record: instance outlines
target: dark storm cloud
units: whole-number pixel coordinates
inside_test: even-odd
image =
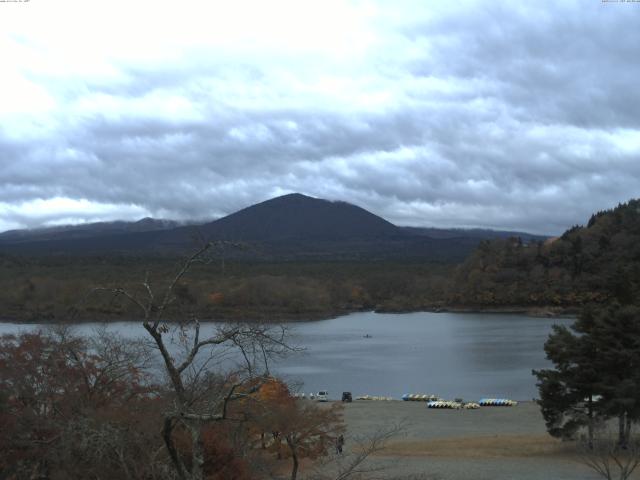
[[[640,17],[638,8],[622,9],[601,4],[578,2],[558,2],[554,5],[542,3],[517,6],[506,4],[476,7],[465,16],[452,12],[433,22],[412,28],[411,33],[416,40],[436,37],[436,59],[428,63],[440,76],[448,74],[467,79],[488,78],[500,84],[501,95],[505,102],[520,108],[518,118],[531,118],[539,122],[557,121],[587,127],[638,127],[640,120],[636,112],[640,102],[640,91],[633,87],[633,81],[640,73],[640,66],[637,61],[637,47],[640,43],[640,29],[636,28]]]
[[[418,2],[393,6],[376,5],[378,15],[371,21],[372,45],[343,61],[329,54],[248,49],[235,55],[220,48],[191,47],[170,61],[137,62],[114,59],[110,76],[62,77],[40,71],[27,77],[53,97],[56,105],[43,114],[9,113],[10,127],[0,129],[0,226],[35,225],[67,219],[132,218],[145,215],[200,219],[220,216],[272,196],[293,191],[357,203],[399,224],[512,228],[552,234],[587,219],[590,213],[635,196],[640,178],[640,91],[637,87],[640,5],[579,2],[547,2],[518,7],[511,3],[465,3],[457,8],[438,7],[428,11]]]

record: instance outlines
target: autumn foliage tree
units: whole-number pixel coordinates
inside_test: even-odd
[[[345,429],[342,418],[342,406],[338,404],[320,406],[316,403],[292,397],[286,384],[279,380],[272,378],[261,387],[257,396],[259,403],[255,423],[260,434],[262,446],[273,452],[279,458],[291,457],[291,479],[295,480],[298,475],[301,459],[306,458],[313,460],[325,456],[335,447],[337,437],[343,433]],[[271,437],[267,445],[264,439],[264,432],[269,432]]]
[[[146,373],[147,353],[142,343],[126,341],[107,331],[97,332],[93,337],[83,338],[62,331],[54,333],[30,333],[0,336],[0,478],[21,479],[64,479],[68,478],[119,479],[176,479],[176,473],[161,434],[164,419],[174,400],[174,392],[153,383],[153,377]],[[203,462],[201,466],[202,477],[211,480],[251,480],[262,466],[264,454],[252,442],[256,430],[250,430],[251,404],[262,415],[277,400],[272,394],[264,398],[256,393],[261,383],[258,378],[255,383],[235,390],[244,400],[230,404],[226,422],[213,422],[203,425],[200,435]],[[172,433],[173,445],[185,468],[192,468],[193,440],[190,430],[176,423]],[[197,388],[190,385],[190,395],[197,399],[215,389],[228,389],[237,378],[213,376],[201,380]]]
[[[67,331],[55,334],[27,333],[18,336],[6,335],[0,338],[0,471],[11,478],[138,478],[151,475],[159,478],[160,472],[154,472],[153,451],[147,447],[154,443],[148,420],[157,412],[157,392],[144,375],[144,351],[113,336],[97,336],[90,340],[71,335]]]

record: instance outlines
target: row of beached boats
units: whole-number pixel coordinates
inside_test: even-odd
[[[427,402],[427,407],[437,409],[480,409],[480,404],[473,402],[461,402],[441,400],[439,401],[431,401]]]
[[[484,398],[479,401],[480,406],[515,406],[518,402],[513,400],[501,398]]]
[[[461,399],[456,399],[452,401],[443,399],[435,395],[421,394],[405,394],[401,397],[403,401],[425,402],[428,408],[441,409],[478,409],[485,406],[515,406],[519,402],[504,398],[483,398],[476,402],[465,402]],[[324,391],[316,393],[310,393],[308,396],[303,393],[294,393],[293,396],[297,398],[321,401],[328,401],[328,392]],[[355,398],[355,400],[376,401],[393,401],[394,397],[382,396],[363,395]]]
[[[477,409],[483,406],[513,406],[517,405],[517,401],[503,398],[484,398],[477,402],[463,402],[460,398],[453,401],[445,400],[435,395],[419,394],[406,394],[402,396],[402,401],[413,401],[426,402],[428,408],[457,409]]]
[[[381,396],[362,395],[364,396],[360,396],[356,397],[356,400],[380,401],[394,401],[393,397]]]
[[[435,401],[439,401],[443,400],[443,399],[435,395],[417,394],[405,394],[401,397],[403,401],[421,401],[426,402]]]

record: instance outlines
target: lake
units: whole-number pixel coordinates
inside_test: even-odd
[[[342,391],[351,391],[356,396],[364,394],[400,397],[405,393],[426,393],[448,398],[462,397],[466,400],[476,400],[482,397],[506,397],[518,400],[529,400],[538,396],[531,370],[550,366],[544,355],[543,346],[553,324],[571,324],[571,319],[534,318],[515,314],[473,314],[424,312],[404,314],[382,314],[362,312],[322,321],[291,323],[293,333],[292,342],[306,350],[274,364],[273,370],[290,382],[305,382],[300,391],[309,392],[328,390],[331,398],[339,398]],[[127,337],[135,337],[146,334],[139,322],[116,322],[107,327]],[[0,334],[32,330],[42,326],[0,323]],[[89,334],[99,324],[83,324],[76,327],[80,334]]]

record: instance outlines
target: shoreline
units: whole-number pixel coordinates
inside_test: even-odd
[[[384,308],[352,309],[321,313],[317,312],[301,314],[284,313],[261,316],[233,316],[223,315],[213,318],[204,318],[199,321],[205,323],[266,323],[281,324],[325,321],[356,313],[372,312],[378,314],[444,313],[467,314],[514,314],[527,316],[533,318],[577,318],[579,307],[535,307],[513,306],[490,307],[443,306],[441,307],[428,307],[416,309],[388,309]],[[29,325],[36,324],[69,324],[137,322],[141,319],[119,318],[109,315],[97,315],[92,318],[73,319],[37,318],[22,319],[17,317],[0,316],[0,323]],[[164,322],[169,324],[180,323],[180,319],[172,318],[167,318]]]

